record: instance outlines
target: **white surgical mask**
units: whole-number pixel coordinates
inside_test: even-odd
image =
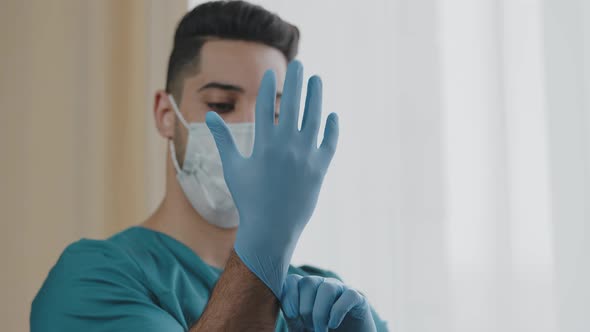
[[[224,228],[231,228],[239,226],[239,215],[224,179],[221,160],[213,137],[205,123],[189,123],[183,118],[173,97],[169,94],[169,99],[178,118],[188,131],[188,137],[182,170],[180,168],[176,156],[174,144],[170,139],[171,157],[177,174],[177,178],[187,198],[195,210],[207,221],[213,225]],[[236,124],[227,124],[233,135],[237,148],[246,157],[252,153],[254,138],[254,123],[240,123]]]

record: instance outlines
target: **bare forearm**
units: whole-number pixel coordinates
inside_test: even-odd
[[[269,288],[243,264],[239,257],[232,251],[225,269],[216,285],[206,308],[196,325],[191,328],[189,332],[210,331],[217,330],[238,331],[274,331],[279,308],[279,302]]]

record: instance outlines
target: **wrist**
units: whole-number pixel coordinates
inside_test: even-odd
[[[246,267],[233,250],[228,260],[226,266],[215,287],[212,295],[203,314],[197,323],[190,331],[209,331],[228,330],[233,331],[237,330],[244,331],[274,331],[276,320],[279,310],[279,304],[274,295],[263,282]]]
[[[285,251],[263,250],[254,250],[249,246],[249,242],[243,243],[236,241],[234,248],[236,254],[239,258],[244,266],[248,269],[261,281],[270,289],[277,299],[280,299],[284,282],[288,272],[289,264],[292,254],[292,250]]]
[[[255,220],[245,220],[240,217],[240,224],[237,231],[234,248],[239,248],[251,253],[255,253],[259,255],[270,255],[278,257],[290,256],[298,241],[302,231],[301,229],[286,226],[292,225],[292,222],[286,222],[279,220],[270,223],[266,220],[262,222]]]

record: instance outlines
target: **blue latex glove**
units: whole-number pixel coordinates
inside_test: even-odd
[[[322,145],[317,148],[317,140],[321,119],[322,85],[319,77],[315,76],[309,80],[301,131],[297,128],[301,95],[303,68],[297,60],[288,65],[280,109],[279,124],[274,124],[276,81],[273,71],[267,71],[263,77],[256,102],[255,119],[255,138],[252,155],[245,159],[237,149],[230,131],[217,113],[207,112],[206,122],[216,142],[223,165],[224,177],[240,216],[240,222],[234,247],[237,254],[248,268],[262,280],[272,291],[279,298],[293,252],[301,233],[312,215],[317,201],[323,179],[336,149],[338,137],[338,117],[333,113],[328,116]]]
[[[314,276],[301,276],[293,274],[287,276],[281,299],[281,306],[289,327],[289,331],[307,331],[324,332],[330,330],[342,332],[370,332],[377,331],[368,302],[363,295],[345,285],[337,279]]]

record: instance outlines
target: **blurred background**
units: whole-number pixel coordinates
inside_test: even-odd
[[[590,324],[590,184],[590,2],[581,0],[370,0],[356,1],[269,0],[256,1],[301,28],[300,56],[307,75],[320,74],[324,81],[324,109],[340,113],[341,139],[317,209],[298,246],[293,263],[311,263],[337,272],[346,282],[363,291],[393,331],[587,331]],[[2,331],[26,331],[31,300],[64,247],[81,237],[103,238],[144,220],[163,196],[166,142],[156,133],[151,111],[154,91],[164,86],[166,66],[175,25],[186,10],[203,1],[169,0],[76,0],[40,1],[0,0],[0,219],[2,227],[0,234],[0,318]]]

